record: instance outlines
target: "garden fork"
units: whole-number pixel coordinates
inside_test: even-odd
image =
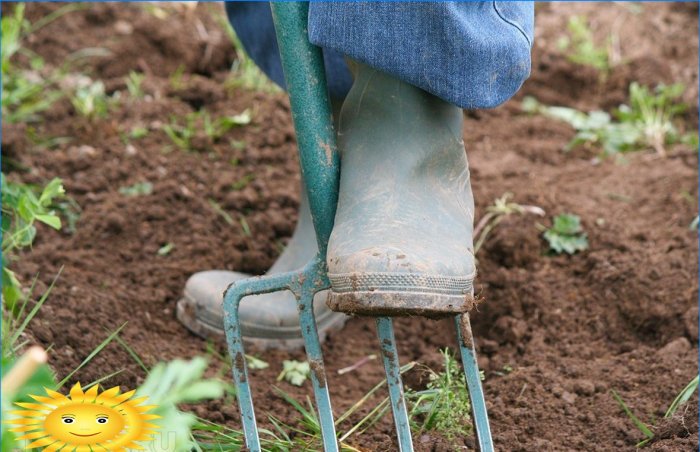
[[[245,296],[288,290],[294,294],[297,300],[303,338],[311,370],[311,377],[325,450],[334,452],[339,449],[322,355],[313,309],[314,294],[331,287],[326,272],[326,253],[328,241],[333,225],[338,197],[339,169],[339,157],[336,146],[321,50],[309,42],[307,32],[308,2],[272,2],[271,6],[286,80],[297,138],[302,176],[307,190],[319,251],[313,260],[300,270],[238,281],[229,286],[224,295],[224,324],[247,447],[253,451],[260,451],[261,447],[249,382],[238,311],[241,300]],[[493,447],[468,313],[455,316],[456,331],[470,397],[478,446],[482,452],[491,452]],[[393,416],[401,451],[412,451],[413,447],[391,317],[378,317],[376,321],[382,355],[390,396]]]

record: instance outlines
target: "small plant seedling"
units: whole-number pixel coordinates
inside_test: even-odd
[[[615,114],[618,120],[622,123],[632,124],[641,135],[641,141],[652,148],[660,155],[665,155],[666,151],[665,146],[682,141],[690,144],[698,139],[690,134],[681,137],[672,120],[687,110],[687,105],[678,102],[685,89],[683,85],[679,83],[671,85],[659,85],[653,91],[646,87],[632,81],[629,88],[630,105],[621,105]]]
[[[614,398],[623,411],[637,428],[646,438],[638,443],[636,447],[641,447],[645,445],[655,437],[654,433],[650,427],[636,416],[619,395],[616,391],[612,390],[611,392]],[[665,419],[673,417],[681,406],[688,402],[694,393],[698,390],[699,378],[697,374],[680,392],[670,404],[663,417]]]
[[[241,190],[244,188],[251,182],[255,179],[255,174],[251,173],[249,173],[237,181],[231,184],[231,188],[236,191]]]
[[[277,376],[277,381],[281,381],[284,380],[295,386],[302,386],[309,377],[311,371],[309,363],[305,361],[301,362],[294,360],[283,360],[283,371]]]
[[[471,410],[471,405],[464,375],[460,369],[460,365],[452,355],[448,348],[441,352],[443,357],[443,370],[439,373],[429,369],[429,381],[425,390],[415,392],[409,391],[407,395],[411,409],[409,414],[413,429],[417,429],[421,432],[432,430],[438,431],[449,440],[460,437],[472,435]]]
[[[245,217],[246,216],[241,216],[239,220],[242,230],[245,236],[249,237],[253,236],[249,225]]]
[[[695,133],[680,134],[674,123],[674,119],[686,110],[687,106],[677,101],[683,92],[683,86],[679,84],[669,86],[660,85],[653,91],[634,82],[629,85],[630,105],[621,105],[612,115],[602,111],[582,112],[572,108],[542,105],[532,97],[525,97],[522,102],[522,108],[524,112],[541,114],[568,123],[578,132],[569,144],[563,150],[568,151],[580,145],[602,146],[604,156],[652,148],[660,155],[666,155],[666,145],[684,143],[693,147],[698,139]]]
[[[246,360],[247,366],[249,369],[258,370],[265,369],[269,367],[269,364],[261,359],[258,358],[250,355],[246,355]]]
[[[545,216],[545,211],[538,206],[522,205],[509,201],[514,194],[507,192],[495,200],[494,204],[488,207],[486,215],[483,216],[475,227],[474,232],[475,243],[474,248],[474,254],[477,254],[483,245],[491,231],[505,218],[511,215],[533,214],[539,216]]]
[[[169,242],[164,245],[158,249],[157,254],[160,256],[168,256],[175,246],[173,242]]]
[[[220,204],[215,201],[216,200],[209,198],[208,202],[210,206],[216,213],[222,217],[227,224],[231,225],[235,225],[233,218],[222,208]]]
[[[139,182],[132,185],[119,188],[119,193],[120,193],[126,196],[134,197],[139,196],[150,195],[153,191],[153,184],[149,182]]]
[[[148,128],[141,126],[137,126],[132,128],[129,134],[129,138],[134,139],[138,139],[143,138],[147,136],[149,132]]]
[[[44,59],[23,47],[22,42],[24,38],[43,25],[38,22],[33,25],[25,18],[25,5],[21,3],[16,3],[11,14],[3,15],[1,22],[2,36],[1,62],[2,98],[2,120],[11,123],[26,123],[39,120],[39,114],[51,107],[55,101],[62,97],[62,93],[52,87],[61,76],[57,71],[45,77],[46,71],[42,71],[44,64]],[[19,53],[29,58],[31,68],[19,68],[15,63],[13,57]],[[61,8],[55,12],[62,15],[69,10]]]
[[[142,99],[145,95],[142,86],[145,76],[144,74],[131,71],[126,78],[125,82],[129,93],[132,98],[137,99]]]
[[[186,83],[184,83],[183,79],[186,68],[184,64],[182,64],[169,76],[169,83],[171,88],[176,91],[182,90],[186,87]]]
[[[8,181],[6,176],[2,173],[2,293],[5,306],[11,310],[22,297],[21,285],[16,275],[9,267],[9,262],[17,251],[31,246],[37,233],[35,222],[43,223],[59,231],[62,226],[61,218],[56,214],[54,204],[66,195],[60,178],[56,178],[51,181],[39,192],[32,186]]]
[[[222,14],[216,14],[216,18],[220,25],[226,32],[236,52],[236,59],[232,66],[231,71],[224,84],[227,89],[232,90],[241,88],[245,90],[270,93],[278,93],[282,90],[265,75],[248,55],[245,51],[243,46],[229,22]]]
[[[561,214],[554,217],[553,224],[551,228],[545,230],[543,236],[548,243],[551,251],[558,254],[564,253],[571,254],[588,249],[589,246],[586,233],[582,229],[579,216],[571,214]]]
[[[595,42],[592,30],[589,25],[588,19],[584,16],[574,16],[569,19],[567,29],[569,34],[558,41],[559,48],[566,51],[567,59],[576,64],[592,67],[601,73],[601,79],[605,79],[609,74],[612,68],[611,55],[611,50],[612,38],[609,38],[604,46],[598,46]]]
[[[106,117],[109,111],[110,105],[116,98],[108,96],[105,91],[105,87],[102,81],[94,81],[85,86],[81,86],[77,88],[74,95],[71,99],[71,102],[76,111],[82,116],[92,120]]]
[[[217,142],[228,132],[233,128],[249,124],[252,119],[250,111],[246,110],[238,115],[226,116],[212,119],[209,113],[203,109],[199,111],[187,114],[182,122],[175,117],[171,117],[169,124],[164,125],[162,129],[174,144],[179,148],[187,152],[194,150],[192,142],[196,135],[198,129],[201,129],[211,142]]]

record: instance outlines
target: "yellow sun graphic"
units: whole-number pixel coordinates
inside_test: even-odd
[[[128,449],[143,449],[137,442],[151,440],[157,425],[147,422],[161,416],[145,413],[156,406],[150,405],[140,405],[147,397],[131,399],[135,391],[119,394],[119,387],[114,387],[99,393],[97,384],[84,392],[78,382],[70,390],[70,397],[45,388],[48,397],[30,395],[37,403],[15,403],[24,409],[9,412],[19,417],[5,422],[18,426],[9,430],[24,434],[17,439],[33,441],[26,448],[41,448],[45,452],[61,450],[89,451],[124,451]]]

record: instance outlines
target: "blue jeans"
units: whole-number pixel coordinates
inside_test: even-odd
[[[343,98],[353,82],[342,56],[347,56],[399,78],[464,109],[491,108],[504,102],[514,95],[529,75],[534,26],[534,4],[530,2],[493,1],[485,2],[330,2],[311,2],[309,13],[309,37],[311,42],[323,48],[330,93],[332,97]],[[249,55],[272,80],[281,86],[285,86],[269,5],[257,2],[226,2],[226,8],[229,19]]]

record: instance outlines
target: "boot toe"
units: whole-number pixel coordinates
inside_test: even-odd
[[[239,316],[242,334],[246,341],[256,343],[264,348],[295,348],[303,345],[296,299],[290,291],[281,291],[268,294],[249,296],[242,299],[239,309]],[[223,295],[228,286],[236,281],[248,278],[252,275],[218,269],[196,273],[189,278],[186,284],[183,297],[177,304],[177,317],[190,331],[204,338],[224,336],[223,323]],[[330,311],[325,304],[326,291],[316,293],[314,300],[314,310],[320,335],[324,336],[327,330],[341,328],[347,316]]]
[[[473,303],[473,280],[475,276],[474,258],[469,249],[453,249],[448,253],[436,250],[441,259],[436,259],[435,249],[406,250],[396,247],[373,247],[346,254],[337,254],[329,260],[329,277],[332,287],[328,303],[330,309],[361,315],[422,315],[428,317],[441,317],[469,310]]]

